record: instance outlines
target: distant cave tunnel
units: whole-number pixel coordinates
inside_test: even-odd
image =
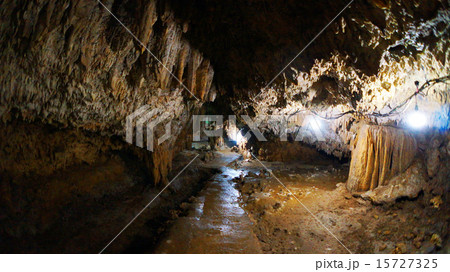
[[[1,22],[0,27],[0,253],[448,253],[450,118],[450,11],[448,2],[441,0],[417,1],[372,0],[338,1],[254,1],[71,0],[21,1],[6,0],[0,3]]]

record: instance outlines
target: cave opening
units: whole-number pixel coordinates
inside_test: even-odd
[[[0,68],[0,253],[448,253],[450,126],[450,10],[448,1],[355,0],[321,1],[141,0],[72,0],[16,1],[5,0],[0,3]]]

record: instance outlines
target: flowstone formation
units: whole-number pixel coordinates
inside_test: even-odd
[[[401,197],[416,197],[423,188],[425,184],[425,172],[424,167],[421,161],[415,159],[418,147],[415,139],[410,132],[392,127],[371,125],[362,125],[358,132],[353,148],[348,181],[346,185],[348,190],[356,194],[361,194],[375,202],[389,202]]]
[[[353,192],[360,192],[374,189],[380,186],[390,185],[390,179],[399,174],[404,172],[411,164],[417,152],[417,144],[411,133],[403,130],[385,126],[363,125],[359,131],[355,140],[355,147],[352,152],[352,157],[350,167],[349,178],[347,182],[347,188]]]
[[[352,166],[347,187],[350,191],[361,194],[375,202],[389,202],[402,197],[415,198],[423,190],[441,195],[448,191],[444,181],[448,179],[446,167],[441,167],[443,161],[448,161],[449,155],[442,146],[450,128],[450,98],[449,94],[450,72],[450,10],[448,1],[393,1],[355,1],[305,50],[301,47],[289,57],[281,53],[286,59],[285,64],[277,70],[272,67],[258,67],[256,78],[261,77],[266,84],[259,84],[256,92],[239,92],[239,86],[234,86],[235,94],[232,106],[236,113],[250,115],[255,122],[263,116],[278,115],[301,120],[312,116],[318,123],[317,130],[325,140],[321,140],[316,137],[305,137],[302,141],[338,158],[352,158]],[[426,124],[422,131],[408,132],[408,117],[416,110],[426,116]],[[276,34],[269,34],[262,30],[268,39],[260,43],[258,47],[276,48]],[[278,126],[268,123],[260,128],[266,135],[281,136]],[[323,10],[320,3],[316,7],[322,16],[327,17],[332,9],[337,13],[340,9],[335,6]],[[306,46],[314,35],[298,35],[298,39],[309,38],[298,43]],[[278,23],[281,29],[290,29],[282,23]],[[347,4],[336,1],[342,8]],[[436,139],[433,144],[425,139]],[[297,52],[303,52],[293,60]],[[279,22],[283,20],[274,15]],[[313,24],[307,28],[317,27]],[[289,2],[293,7],[297,4]],[[297,130],[293,130],[293,138]],[[282,70],[278,77],[273,78]],[[314,34],[319,33],[320,27]],[[365,127],[369,123],[374,125]]]
[[[339,19],[335,21],[275,79],[274,78],[284,66],[281,66],[271,74],[262,67],[257,69],[267,82],[274,81],[268,86],[261,84],[256,92],[240,92],[236,89],[233,107],[236,112],[253,116],[276,115],[290,115],[295,114],[312,115],[317,114],[324,124],[327,141],[306,140],[306,142],[330,154],[340,157],[349,157],[351,140],[356,134],[357,128],[352,127],[362,122],[371,122],[376,124],[403,127],[408,113],[414,110],[415,100],[421,111],[428,115],[429,127],[449,130],[449,106],[450,101],[448,80],[428,86],[416,99],[407,99],[417,91],[416,82],[421,86],[430,80],[450,76],[450,53],[449,38],[450,13],[448,1],[356,1],[344,11]],[[332,8],[321,10],[318,4],[317,8],[325,18]],[[285,65],[303,49],[299,48],[290,58],[286,57]],[[306,45],[314,35],[297,35],[310,38],[298,44]],[[274,41],[269,39],[261,43],[261,47]],[[345,112],[353,112],[340,118],[334,118]],[[333,6],[335,12],[339,12],[339,7]],[[387,114],[400,105],[392,114]],[[307,25],[312,28],[317,26]]]

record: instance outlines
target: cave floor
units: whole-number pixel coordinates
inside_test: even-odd
[[[314,164],[308,164],[297,162],[284,163],[278,162],[262,162],[278,179],[274,178],[258,161],[242,161],[237,154],[229,152],[215,152],[215,159],[203,165],[217,168],[221,171],[211,178],[197,196],[182,204],[183,213],[167,228],[157,246],[146,252],[154,253],[348,253],[346,246],[352,253],[418,253],[435,252],[442,247],[442,237],[446,237],[448,212],[441,209],[424,204],[424,199],[407,200],[388,206],[374,206],[368,201],[354,197],[347,192],[344,185],[348,174],[348,164],[340,164],[333,161],[321,161]],[[327,230],[313,217],[311,213],[326,226]],[[281,186],[281,181],[289,190]],[[345,247],[336,240],[339,239]]]
[[[252,224],[244,209],[240,206],[239,191],[234,186],[231,180],[243,174],[242,170],[235,170],[229,167],[223,166],[219,169],[222,172],[213,176],[199,195],[191,200],[188,215],[179,218],[171,228],[165,238],[156,249],[155,253],[261,253],[260,244],[252,229]],[[233,153],[219,154],[212,164],[222,163],[227,164],[234,160],[238,159],[239,155]]]

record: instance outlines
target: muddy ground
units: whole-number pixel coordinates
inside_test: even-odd
[[[242,205],[254,223],[254,231],[260,242],[263,253],[346,253],[350,251],[354,253],[449,253],[448,243],[447,245],[449,216],[448,203],[442,203],[442,199],[422,194],[417,199],[411,200],[404,199],[390,205],[378,206],[349,194],[344,186],[348,173],[348,164],[341,164],[321,162],[319,166],[294,163],[280,163],[262,162],[268,169],[273,170],[273,176],[257,161],[241,161],[234,164],[234,168],[246,170],[246,175],[232,180],[241,193]],[[319,224],[313,215],[324,224]]]
[[[404,199],[391,205],[378,206],[349,194],[344,187],[348,174],[348,165],[332,160],[324,160],[308,164],[297,162],[260,162],[256,160],[247,161],[234,152],[209,152],[185,151],[175,158],[171,179],[197,155],[201,155],[107,248],[106,253],[348,253],[348,250],[354,253],[448,253],[448,233],[449,213],[447,200],[424,194],[413,200]],[[71,194],[60,207],[49,202],[47,207],[60,209],[52,218],[55,223],[44,228],[32,215],[34,210],[45,213],[45,209],[40,205],[29,206],[35,209],[16,217],[1,215],[0,253],[97,253],[145,206],[163,189],[151,186],[143,179],[145,175],[132,167],[125,167],[131,160],[125,156],[112,156],[113,160],[89,169],[71,169],[55,173],[55,180],[70,180],[78,191],[81,187],[76,182],[88,182],[91,176],[101,178],[101,183],[111,190],[105,195],[105,187],[101,186],[90,192],[99,192],[100,196],[86,199]],[[124,170],[117,175],[117,165],[124,165]],[[47,187],[29,187],[28,190],[43,190]],[[20,190],[14,197],[24,196]],[[33,231],[12,232],[20,229]],[[22,225],[28,228],[17,228]]]

